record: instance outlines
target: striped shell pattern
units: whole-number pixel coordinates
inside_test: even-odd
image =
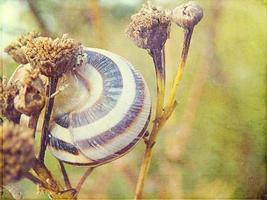
[[[101,49],[85,48],[85,62],[74,71],[66,73],[65,78],[69,86],[56,96],[53,114],[53,119],[49,129],[49,139],[48,146],[51,153],[57,158],[67,163],[78,165],[82,165],[95,166],[109,162],[124,155],[132,149],[145,133],[149,121],[151,109],[151,99],[147,85],[142,77],[127,60],[113,53]]]

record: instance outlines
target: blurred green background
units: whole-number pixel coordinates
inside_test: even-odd
[[[189,57],[183,81],[179,89],[177,97],[179,104],[173,116],[162,130],[155,148],[153,160],[145,186],[144,197],[151,199],[175,199],[196,198],[200,199],[231,198],[260,198],[265,194],[266,172],[265,159],[266,109],[267,24],[266,0],[197,0],[199,4],[203,6],[204,16],[199,25],[195,28],[189,53]],[[153,97],[155,96],[155,80],[152,75],[154,71],[152,60],[145,50],[139,49],[126,36],[124,31],[130,20],[130,16],[140,9],[143,1],[139,0],[105,0],[99,1],[87,0],[0,0],[1,33],[0,37],[1,59],[1,72],[9,76],[16,67],[16,63],[3,52],[3,48],[21,34],[29,31],[36,30],[54,36],[59,36],[63,33],[67,33],[87,46],[107,49],[128,59],[143,75],[147,81]],[[133,198],[137,178],[144,151],[144,145],[141,141],[134,150],[122,158],[111,163],[102,166],[96,169],[86,182],[80,195],[80,199],[128,199]],[[183,35],[182,30],[172,23],[171,35],[166,44],[167,84],[169,89],[178,64]],[[37,194],[35,186],[27,180],[23,180],[15,185],[22,190],[25,199],[49,199],[44,193]],[[85,169],[71,166],[66,166],[74,186]],[[175,0],[158,0],[151,2],[166,8],[171,9],[185,1]],[[47,162],[50,169],[60,178],[60,175],[56,160],[48,153]]]

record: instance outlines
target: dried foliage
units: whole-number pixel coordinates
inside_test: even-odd
[[[14,102],[14,103],[16,110],[20,111],[20,112],[29,116],[37,114],[41,111],[45,104],[45,85],[40,77],[39,71],[37,70],[31,70],[33,71],[28,71],[25,75],[24,79],[21,84],[22,85],[19,91],[19,94],[15,97]]]
[[[75,67],[77,57],[81,49],[80,43],[76,42],[75,40],[71,39],[65,34],[60,38],[53,39],[48,37],[39,37],[34,39],[27,43],[25,51],[26,57],[34,68],[38,68],[41,73],[49,77],[56,77],[60,76],[64,73]]]
[[[35,38],[39,37],[40,35],[40,33],[36,32],[30,32],[17,38],[17,40],[9,45],[3,50],[10,55],[17,63],[22,64],[27,64],[28,62],[28,61],[25,55],[25,47],[29,41],[31,41]]]
[[[0,164],[1,184],[5,185],[22,178],[24,173],[29,170],[33,163],[34,157],[34,140],[32,136],[33,132],[31,129],[17,125],[10,121],[5,121],[0,128],[1,132],[0,139],[1,146],[0,147]]]
[[[17,109],[16,111],[14,104],[14,100],[16,96],[19,92],[19,88],[18,85],[12,83],[12,84],[7,85],[7,82],[5,78],[3,78],[0,82],[0,93],[1,111],[1,116],[5,116],[8,119],[15,122],[18,122],[20,118],[21,114]]]

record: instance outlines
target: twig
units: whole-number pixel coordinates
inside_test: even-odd
[[[24,177],[28,179],[35,184],[45,188],[48,189],[50,189],[45,185],[47,184],[45,184],[39,179],[35,176],[29,172],[26,172],[24,175]]]
[[[152,57],[154,62],[156,74],[157,82],[157,96],[156,113],[154,122],[152,130],[148,140],[146,140],[146,148],[143,160],[138,179],[136,189],[136,194],[135,198],[137,199],[141,199],[142,197],[143,190],[144,186],[144,182],[147,175],[149,169],[152,156],[152,149],[155,143],[156,139],[156,134],[158,130],[159,126],[159,119],[162,114],[163,110],[164,103],[165,89],[165,53],[163,49],[161,50],[155,49],[157,50],[151,50],[150,54]]]
[[[91,167],[87,169],[85,173],[81,178],[78,183],[76,187],[76,192],[77,192],[76,194],[77,196],[80,191],[83,184],[87,178],[92,172],[94,169],[95,168]]]
[[[212,16],[206,31],[205,38],[205,42],[206,46],[203,51],[203,61],[202,66],[198,68],[196,74],[195,72],[194,80],[191,87],[190,91],[189,100],[186,105],[182,117],[180,121],[181,126],[179,129],[179,134],[175,135],[171,140],[173,140],[172,145],[167,148],[172,149],[174,159],[180,159],[181,156],[186,148],[187,142],[189,137],[191,133],[192,125],[195,119],[195,114],[197,110],[199,103],[201,99],[203,89],[207,79],[209,76],[209,72],[212,66],[219,66],[218,64],[219,62],[218,57],[216,54],[215,44],[216,36],[216,31],[218,27],[218,20],[220,20],[221,15],[223,8],[220,0],[216,0],[212,2]],[[216,68],[218,70],[222,70],[221,66]],[[212,67],[213,71],[215,69],[216,67]]]
[[[66,189],[71,189],[72,187],[68,176],[63,162],[59,160],[58,160],[62,174],[63,176]]]
[[[32,129],[33,129],[33,134],[34,132],[33,137],[35,137],[36,133],[36,132],[38,121],[40,114],[40,113],[33,115],[30,117],[28,127]]]
[[[181,61],[178,67],[175,78],[173,84],[171,88],[171,91],[167,101],[166,109],[164,115],[169,112],[169,110],[174,104],[177,89],[181,81],[183,74],[184,69],[186,62],[189,49],[191,38],[193,32],[193,28],[191,29],[185,29],[184,32],[184,36],[183,49],[181,55]]]
[[[156,115],[156,120],[161,114],[163,109],[165,92],[165,67],[164,62],[165,58],[164,51],[160,49],[154,49],[149,52],[153,59],[154,64],[156,73],[157,83],[157,96]]]
[[[47,144],[48,136],[48,129],[51,115],[54,102],[54,97],[50,98],[48,98],[48,103],[46,104],[44,121],[43,122],[42,131],[41,144],[38,158],[40,162],[44,162],[45,153]],[[55,93],[57,87],[58,79],[60,78],[56,77],[49,77],[49,81],[48,96],[49,97],[53,94]]]
[[[148,142],[146,143],[146,147],[144,156],[142,164],[137,183],[135,194],[135,199],[142,199],[144,184],[148,171],[149,170],[153,152],[153,147],[156,141],[159,131],[171,115],[176,105],[175,98],[177,89],[181,81],[189,49],[191,37],[193,32],[193,28],[191,29],[185,29],[184,36],[184,40],[183,47],[181,55],[181,63],[179,64],[175,79],[172,86],[169,98],[168,99],[166,107],[165,106],[164,111],[158,118],[156,114],[156,119],[153,126]],[[157,107],[161,104],[157,104],[156,110],[161,109]],[[161,95],[158,92],[157,95]],[[157,96],[159,98],[163,98],[158,96]],[[157,82],[159,85],[158,81]]]
[[[32,13],[36,20],[36,21],[41,29],[44,35],[48,36],[51,35],[51,32],[48,27],[41,15],[35,0],[27,0],[29,7]]]
[[[60,185],[55,181],[51,173],[44,164],[45,163],[40,162],[39,160],[35,159],[35,161],[33,167],[32,167],[35,172],[36,173],[38,177],[42,182],[47,184],[49,188],[49,191],[58,192],[62,189]]]

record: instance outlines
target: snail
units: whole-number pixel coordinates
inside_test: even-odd
[[[142,77],[127,60],[120,56],[105,50],[93,48],[84,48],[82,57],[79,59],[81,63],[72,71],[66,73],[59,83],[59,86],[67,83],[67,87],[56,96],[53,111],[52,119],[50,124],[49,133],[48,149],[56,158],[66,163],[75,165],[96,166],[109,162],[122,156],[129,152],[145,134],[150,119],[151,107],[151,99],[147,85]]]
[[[48,149],[56,158],[66,163],[83,166],[94,166],[101,165],[116,159],[124,155],[131,150],[144,135],[146,131],[150,118],[151,110],[151,97],[146,83],[141,75],[125,58],[105,50],[93,48],[84,48],[83,53],[77,60],[77,67],[73,70],[65,73],[63,77],[59,80],[58,88],[62,87],[65,88],[56,95],[52,116],[48,132]],[[25,64],[18,67],[11,77],[10,82],[16,82],[26,78],[31,70],[30,64]],[[22,114],[21,123],[26,124],[28,117]],[[38,81],[36,87],[40,89],[44,89],[44,85]],[[40,77],[45,84],[45,77],[40,74]]]

